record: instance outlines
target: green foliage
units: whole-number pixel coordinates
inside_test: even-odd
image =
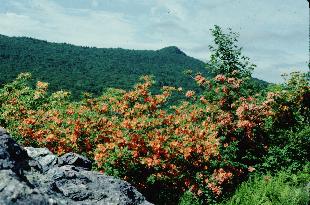
[[[283,85],[272,86],[268,91],[272,91],[267,94],[268,101],[272,101],[272,109],[273,115],[266,119],[266,133],[268,133],[266,140],[268,145],[268,151],[264,157],[262,163],[260,163],[256,166],[262,171],[270,171],[268,172],[277,171],[282,169],[295,170],[299,170],[305,163],[309,162],[310,156],[310,126],[309,128],[310,120],[310,83],[306,74],[300,73],[292,73]]]
[[[276,118],[274,118],[274,126],[285,128],[290,128],[296,125],[301,124],[306,124],[310,122],[310,82],[307,75],[305,73],[293,72],[286,81],[280,88],[275,87],[271,87],[270,89],[274,96],[275,102],[275,106],[274,110]]]
[[[309,162],[310,156],[310,149],[309,151],[310,143],[310,128],[309,124],[301,127],[295,127],[291,130],[281,130],[275,133],[271,137],[275,139],[269,143],[269,148],[267,154],[263,158],[262,163],[257,165],[257,168],[261,171],[267,172],[267,171],[271,172],[275,172],[281,170],[288,170],[295,171],[300,170],[305,163]]]
[[[211,32],[214,40],[214,44],[209,46],[211,53],[211,59],[207,64],[207,68],[212,72],[213,76],[220,75],[224,75],[227,77],[232,77],[244,80],[243,81],[241,92],[247,92],[252,95],[258,93],[269,85],[267,82],[251,77],[253,69],[257,66],[251,63],[250,58],[243,55],[242,52],[242,48],[238,46],[238,40],[239,34],[234,32],[230,28],[226,34],[219,26],[215,25]]]
[[[255,176],[251,177],[248,181],[244,182],[237,190],[235,194],[228,200],[222,203],[222,205],[236,205],[234,204],[243,205],[270,205],[307,205],[310,203],[309,192],[309,187],[307,187],[310,180],[310,171],[308,166],[301,172],[295,174],[288,172],[280,172],[275,175]]]
[[[54,92],[60,90],[70,91],[75,100],[80,99],[83,92],[91,93],[95,96],[100,96],[107,88],[117,88],[127,90],[131,89],[139,77],[143,75],[153,75],[156,79],[152,92],[159,92],[162,86],[179,86],[186,90],[192,89],[196,88],[189,77],[181,73],[186,69],[190,68],[194,71],[209,75],[203,62],[186,55],[176,47],[173,46],[154,51],[148,50],[132,50],[117,48],[94,48],[75,46],[67,44],[51,43],[44,41],[28,38],[8,37],[0,35],[0,85],[7,83],[15,79],[18,74],[22,72],[29,72],[33,74],[33,78],[32,85],[37,81],[49,82],[49,91]],[[172,101],[183,97],[176,93]]]
[[[199,205],[203,203],[192,193],[190,191],[186,191],[182,196],[179,201],[179,205]]]
[[[249,58],[242,55],[241,51],[242,49],[237,44],[239,35],[230,29],[228,33],[224,33],[222,29],[218,26],[216,26],[211,30],[214,41],[214,45],[210,45],[209,47],[212,53],[211,55],[211,59],[208,65],[209,65],[211,69],[213,74],[216,75],[220,74],[227,75],[230,77],[237,77],[242,79],[251,77],[251,74],[256,65],[250,63]],[[234,71],[238,71],[237,73],[233,73]]]

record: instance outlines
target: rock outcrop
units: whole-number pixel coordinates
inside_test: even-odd
[[[133,204],[138,205],[150,205],[141,194],[127,182],[99,173],[91,171],[91,161],[84,157],[74,153],[69,153],[59,157],[52,154],[48,149],[44,148],[21,147],[14,141],[4,129],[0,128],[0,204],[8,205],[12,204],[47,205],[67,205],[71,204],[84,205],[93,204],[108,205],[112,204],[127,205]]]

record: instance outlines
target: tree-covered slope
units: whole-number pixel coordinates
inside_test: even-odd
[[[49,90],[54,91],[62,89],[71,91],[74,97],[79,97],[82,92],[89,92],[97,95],[102,93],[106,88],[111,87],[126,89],[132,88],[132,87],[141,75],[149,74],[154,75],[156,82],[154,90],[159,90],[160,87],[164,85],[180,86],[184,89],[194,89],[194,84],[191,78],[182,72],[187,69],[192,69],[194,73],[200,72],[208,76],[208,73],[203,62],[188,56],[176,47],[167,47],[156,51],[148,50],[132,50],[117,48],[95,48],[76,46],[63,43],[55,43],[23,37],[9,37],[0,35],[0,85],[8,82],[14,79],[20,72],[32,72],[35,81],[38,80],[49,82],[50,86]]]

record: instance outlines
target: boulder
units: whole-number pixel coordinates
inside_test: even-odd
[[[103,205],[150,205],[151,203],[147,202],[144,196],[128,183],[119,179],[96,172],[91,170],[92,162],[86,158],[80,155],[73,153],[68,153],[62,156],[58,157],[52,154],[48,149],[44,148],[22,147],[16,143],[4,129],[0,127],[0,204],[13,205],[13,204],[34,205],[67,205],[71,204],[84,205],[98,204]]]
[[[82,156],[75,153],[68,153],[58,158],[58,164],[61,166],[66,165],[70,165],[75,166],[86,169],[86,170],[90,170],[92,166],[92,162],[85,157]]]

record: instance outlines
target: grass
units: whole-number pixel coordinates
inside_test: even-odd
[[[247,181],[240,185],[240,186],[232,197],[226,201],[220,204],[223,205],[284,205],[308,205],[310,202],[309,191],[310,187],[310,174],[309,170],[295,174],[291,174],[284,172],[280,172],[274,176],[269,175],[261,176],[254,176]]]
[[[290,173],[281,171],[274,175],[269,174],[265,175],[255,175],[251,176],[249,180],[243,183],[237,188],[236,192],[232,196],[221,203],[218,204],[223,205],[306,205],[310,204],[310,164],[308,163],[304,170],[295,174]],[[202,203],[193,195],[189,192],[186,192],[180,200],[178,205],[201,205]]]

